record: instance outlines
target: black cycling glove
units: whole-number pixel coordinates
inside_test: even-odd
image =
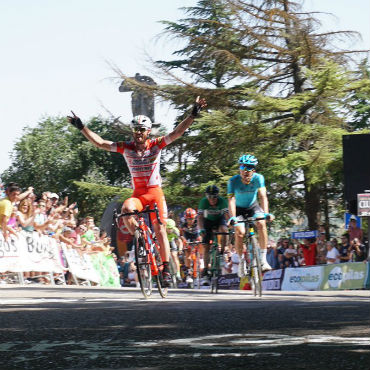
[[[69,122],[79,130],[82,130],[84,127],[84,125],[79,117],[76,116],[72,110],[73,117],[69,116],[68,117]]]
[[[196,102],[193,107],[192,109],[191,116],[195,118],[196,117],[198,116],[202,108],[200,104]]]

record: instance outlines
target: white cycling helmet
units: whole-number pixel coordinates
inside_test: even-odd
[[[144,115],[136,115],[132,120],[130,124],[130,126],[132,129],[137,128],[145,128],[146,130],[150,130],[152,126],[152,122],[151,122],[150,118]]]

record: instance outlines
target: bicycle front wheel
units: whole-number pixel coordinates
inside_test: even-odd
[[[137,274],[140,285],[141,291],[145,298],[149,298],[152,293],[152,281],[151,266],[149,260],[147,251],[145,247],[145,241],[139,230],[135,231],[134,241],[135,261],[137,270]]]
[[[177,268],[176,264],[172,255],[170,255],[169,262],[169,267],[172,279],[171,286],[173,288],[177,288],[177,281],[176,277],[177,273]]]
[[[262,295],[262,269],[259,248],[256,237],[252,236],[251,238],[252,250],[253,257],[252,262],[252,274],[254,285],[254,295],[257,296],[257,294],[260,298]]]
[[[168,288],[164,286],[163,282],[162,273],[163,263],[158,248],[156,244],[154,244],[153,247],[153,253],[155,261],[156,264],[158,269],[158,273],[154,278],[156,282],[158,290],[162,298],[166,298],[166,297],[168,293]]]

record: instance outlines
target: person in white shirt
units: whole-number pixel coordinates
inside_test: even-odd
[[[327,249],[326,260],[328,265],[329,264],[340,263],[339,255],[340,255],[339,251],[334,247],[331,241],[327,241],[326,245]]]

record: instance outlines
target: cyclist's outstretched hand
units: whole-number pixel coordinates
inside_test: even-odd
[[[192,109],[191,116],[194,118],[198,116],[201,110],[207,106],[206,100],[204,98],[200,98],[200,96],[199,95],[196,99],[196,100]]]
[[[77,117],[73,111],[70,112],[74,115],[72,116],[67,116],[69,122],[78,129],[81,130],[85,127],[84,126],[80,118],[78,116]]]

